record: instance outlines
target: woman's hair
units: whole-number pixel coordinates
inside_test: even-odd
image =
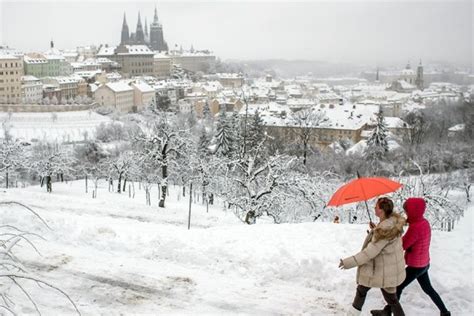
[[[382,209],[386,218],[390,217],[393,212],[394,206],[393,201],[390,199],[386,197],[382,197],[377,200],[377,204],[376,205],[381,209]]]

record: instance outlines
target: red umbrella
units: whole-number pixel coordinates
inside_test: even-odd
[[[374,197],[393,192],[403,186],[399,183],[386,178],[378,177],[360,177],[353,180],[339,188],[333,195],[327,205],[330,206],[338,206],[355,202],[366,201]],[[371,220],[369,210],[366,202],[367,211],[369,215],[369,219]]]

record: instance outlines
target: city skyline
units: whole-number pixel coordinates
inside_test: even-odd
[[[144,24],[145,18],[151,23],[156,5],[164,36],[170,48],[179,47],[212,50],[219,58],[247,60],[266,59],[295,59],[378,64],[411,61],[413,66],[420,58],[427,61],[438,60],[468,64],[472,64],[472,4],[468,1],[427,1],[412,3],[401,1],[380,2],[364,1],[341,2],[307,1],[294,3],[284,2],[235,2],[225,1],[203,2],[163,2],[145,1],[134,3],[127,1],[67,1],[61,2],[31,1],[2,1],[0,5],[1,25],[0,44],[27,51],[47,51],[51,38],[59,49],[73,49],[78,46],[107,44],[117,46],[120,42],[120,32],[124,12],[130,28],[134,31],[139,11]]]

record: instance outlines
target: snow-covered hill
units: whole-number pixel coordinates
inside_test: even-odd
[[[47,240],[35,239],[40,256],[24,243],[18,253],[31,271],[66,291],[76,303],[83,315],[174,314],[192,314],[220,315],[227,314],[262,315],[342,315],[352,301],[355,290],[355,270],[343,271],[338,269],[339,258],[353,254],[359,250],[366,233],[366,225],[358,225],[323,223],[243,225],[231,212],[224,210],[221,203],[210,208],[208,214],[202,204],[193,204],[191,231],[187,229],[188,198],[177,198],[180,187],[172,188],[166,209],[158,209],[156,186],[152,192],[153,206],[146,206],[143,191],[138,191],[134,200],[126,194],[109,193],[103,182],[96,200],[84,192],[84,181],[53,185],[53,194],[46,193],[44,188],[34,187],[8,190],[0,193],[0,200],[17,200],[29,205],[44,218],[52,230],[46,229],[31,215],[18,207],[1,208],[2,224],[10,224],[42,234]],[[474,207],[472,203],[452,233],[437,231],[433,233],[430,274],[432,282],[454,315],[471,315],[473,311],[473,288],[472,228]],[[55,292],[31,284],[27,286],[37,300],[44,315],[68,315],[74,312],[66,300]],[[418,284],[414,283],[406,289],[402,297],[402,303],[407,315],[437,315],[436,307],[422,291]],[[372,290],[369,295],[362,315],[369,315],[369,310],[384,305],[380,291]],[[34,314],[34,307],[21,309],[21,314]]]
[[[37,112],[33,113],[27,112],[8,113],[4,112],[0,113],[0,122],[4,124],[11,136],[28,142],[40,141],[55,142],[80,142],[85,140],[94,138],[96,132],[96,128],[102,123],[106,124],[111,122],[111,118],[97,114],[93,111],[70,111],[66,112]],[[4,131],[0,130],[0,138],[4,137]]]

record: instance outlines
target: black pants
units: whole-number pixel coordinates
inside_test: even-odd
[[[406,277],[404,281],[397,288],[397,295],[398,299],[400,299],[403,289],[416,279],[420,285],[422,289],[431,299],[439,309],[442,314],[448,312],[442,300],[439,295],[432,286],[430,281],[428,272],[429,264],[426,267],[418,268],[406,266]]]
[[[396,293],[389,293],[383,289],[381,289],[383,296],[394,315],[395,316],[405,316],[404,312],[400,304]],[[355,297],[352,306],[356,309],[360,311],[362,310],[362,306],[364,305],[367,293],[371,288],[360,285],[358,285]]]

